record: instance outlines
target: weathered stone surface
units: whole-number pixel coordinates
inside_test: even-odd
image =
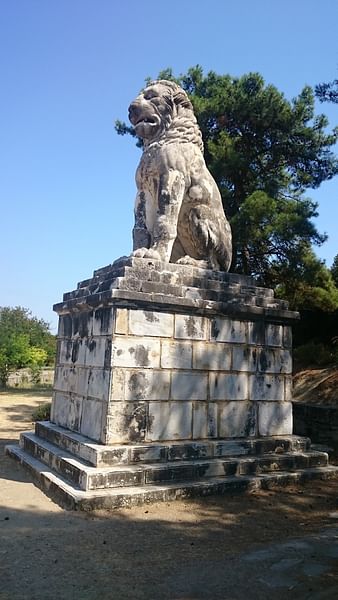
[[[146,438],[150,441],[163,440],[190,439],[192,435],[192,402],[169,402],[165,403],[155,402],[149,402],[149,418],[150,428]]]
[[[53,397],[51,416],[52,421],[56,424],[74,431],[80,431],[80,427],[82,410],[82,398],[78,396],[62,393],[55,390]]]
[[[128,338],[116,337],[114,339],[112,354],[112,363],[114,367],[133,367],[156,368],[160,367],[160,340],[144,337],[132,337]]]
[[[181,372],[172,372],[171,397],[174,400],[206,400],[208,392],[208,377],[207,373]]]
[[[147,311],[129,310],[129,333],[134,335],[143,336],[172,337],[173,331],[174,315],[166,313],[151,311]]]
[[[243,402],[230,402],[222,403],[219,407],[219,437],[227,438],[236,437],[248,437],[257,435],[256,407],[253,403]]]
[[[105,443],[109,444],[116,443],[123,443],[144,441],[146,435],[148,420],[148,403],[144,402],[114,402],[109,405],[109,411],[107,419],[107,430]]]
[[[204,317],[194,316],[179,315],[175,315],[175,330],[174,337],[177,338],[195,340],[206,340],[208,331],[206,326],[208,325],[207,321]]]
[[[134,400],[169,400],[170,384],[170,372],[162,370],[130,370],[125,373],[125,400],[129,401]]]
[[[161,348],[161,368],[178,369],[192,369],[192,343],[183,341],[167,341],[163,340]]]
[[[193,361],[193,368],[196,369],[210,371],[223,371],[230,370],[231,362],[231,351],[226,352],[224,348],[218,344],[202,343],[198,342],[194,344]]]
[[[239,343],[245,343],[247,340],[247,323],[244,321],[238,321],[229,319],[219,318],[214,318],[211,322],[211,328],[210,339],[216,341],[220,342]]]
[[[284,376],[255,374],[249,376],[249,400],[258,401],[262,400],[267,401],[277,401],[281,402],[284,401],[284,383],[285,379]]]
[[[200,402],[194,402],[193,407],[193,414],[192,435],[193,439],[197,439],[213,438],[217,437],[217,405],[212,403]]]
[[[234,400],[248,400],[248,377],[247,373],[228,373],[230,374],[222,373],[210,373],[210,400],[221,400],[225,401]]]
[[[288,435],[292,433],[292,403],[288,402],[281,403],[277,402],[259,402],[258,407],[258,434],[264,436]]]
[[[237,346],[233,347],[232,354],[232,368],[234,371],[238,371],[255,372],[257,369],[257,349],[249,346]]]

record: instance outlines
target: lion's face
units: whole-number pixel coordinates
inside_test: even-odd
[[[159,135],[164,128],[172,111],[172,102],[170,102],[170,94],[165,94],[165,87],[161,84],[153,84],[144,89],[131,104],[129,108],[129,118],[135,129],[136,134],[140,137],[146,140],[150,140]]]
[[[135,129],[137,135],[147,141],[150,141],[159,136],[163,131],[169,127],[173,117],[181,109],[192,109],[191,104],[185,92],[176,84],[170,81],[160,80],[151,83],[143,90],[131,104],[129,108],[129,118]]]

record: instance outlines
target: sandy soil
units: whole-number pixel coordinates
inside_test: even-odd
[[[0,600],[116,600],[238,600],[293,599],[336,600],[338,587],[338,481],[310,483],[304,486],[242,496],[212,497],[198,500],[159,504],[115,511],[86,514],[63,511],[32,484],[27,473],[3,453],[5,443],[17,439],[21,430],[31,428],[32,409],[49,398],[40,395],[0,393]]]

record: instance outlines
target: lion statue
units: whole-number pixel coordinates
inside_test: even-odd
[[[232,254],[231,230],[223,209],[219,190],[204,161],[202,137],[189,98],[182,88],[172,81],[158,80],[150,83],[129,106],[129,118],[136,133],[144,142],[143,154],[136,173],[137,194],[135,206],[135,222],[133,230],[133,256],[156,259],[166,262],[193,265],[211,269],[229,271]]]

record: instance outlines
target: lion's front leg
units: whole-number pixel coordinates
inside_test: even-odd
[[[175,240],[177,236],[177,231],[178,219],[185,192],[185,180],[182,173],[174,170],[169,170],[166,174],[162,175],[159,180],[158,203],[157,216],[154,224],[153,239],[151,249],[159,254],[162,261],[169,262]]]

